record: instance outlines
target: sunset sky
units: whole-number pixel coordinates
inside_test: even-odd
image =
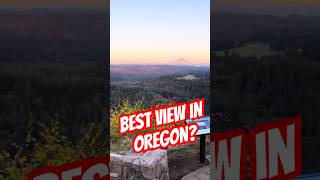
[[[210,0],[111,0],[111,32],[110,36],[111,50],[111,64],[202,64],[209,64],[210,58]]]

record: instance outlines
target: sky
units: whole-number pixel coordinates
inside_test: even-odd
[[[93,8],[99,8],[104,7],[108,4],[109,0],[1,0],[0,3],[0,7],[1,9],[10,8],[28,8],[59,8],[61,7],[66,8],[70,7]]]
[[[110,34],[111,54],[111,64],[210,64],[210,0],[111,0],[110,8],[111,18],[110,26],[111,30]]]
[[[254,13],[264,14],[283,15],[299,14],[306,15],[320,15],[320,0],[213,0],[213,7],[215,11],[231,11],[235,12],[237,11],[241,12]]]

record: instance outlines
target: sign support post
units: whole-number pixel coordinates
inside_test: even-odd
[[[200,138],[200,161],[201,163],[205,163],[205,142],[206,136],[205,135],[201,135]]]

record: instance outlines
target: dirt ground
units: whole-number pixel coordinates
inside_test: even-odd
[[[209,164],[209,162],[201,163],[200,164],[199,157],[200,145],[199,141],[194,144],[191,144],[175,147],[168,149],[168,160],[169,170],[170,180],[179,180],[184,176],[200,168]],[[209,143],[207,139],[206,146],[206,154],[210,154]]]

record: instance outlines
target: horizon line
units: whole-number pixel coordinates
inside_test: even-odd
[[[180,66],[210,66],[210,63],[203,63],[197,64],[193,63],[187,64],[182,64],[166,63],[161,64],[159,63],[110,63],[110,65],[165,65]]]

